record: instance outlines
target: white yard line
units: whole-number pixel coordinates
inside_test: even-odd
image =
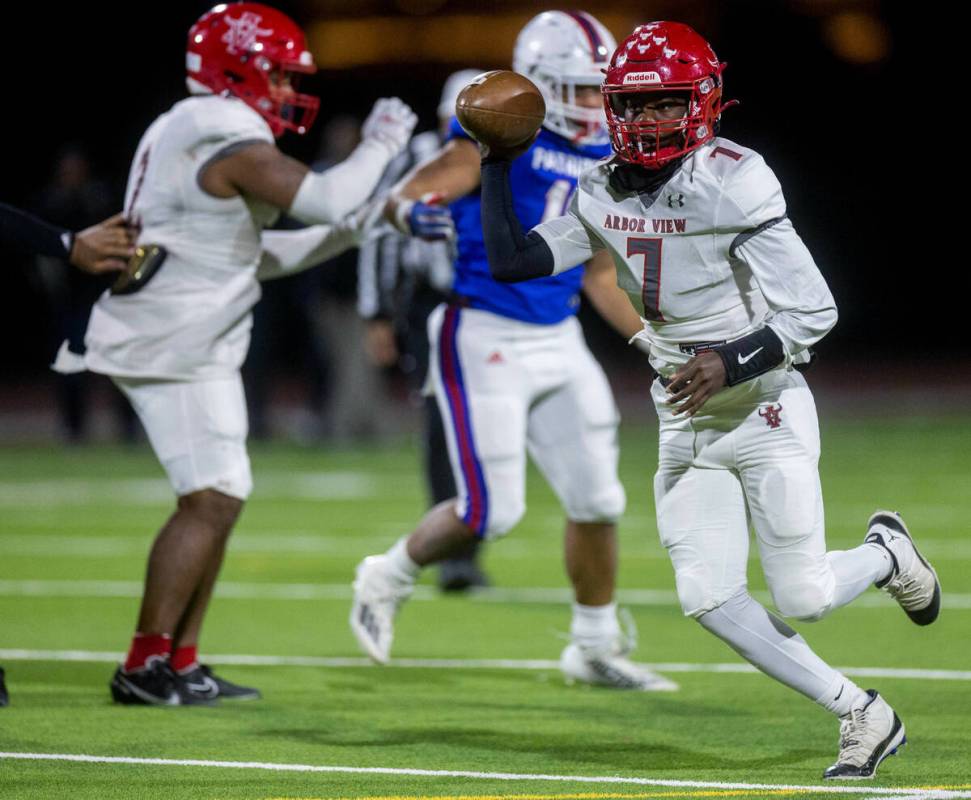
[[[279,666],[333,668],[358,668],[375,666],[368,658],[359,657],[282,656],[242,654],[224,654],[220,655],[207,655],[206,661],[217,664],[241,666]],[[532,659],[496,659],[396,658],[387,666],[402,668],[441,669],[558,670],[558,660]],[[51,661],[115,663],[124,658],[124,653],[107,651],[17,649],[0,649],[0,661]],[[971,681],[971,670],[864,667],[836,667],[847,676],[944,681]],[[757,673],[756,668],[744,663],[705,663],[671,662],[645,664],[650,668],[663,673]]]
[[[322,555],[343,555],[360,558],[369,553],[382,552],[403,532],[412,528],[415,520],[385,521],[369,523],[363,535],[360,523],[343,522],[336,526],[328,523],[317,530],[303,529],[282,530],[253,528],[244,525],[230,540],[231,553],[261,553],[285,556],[295,553],[316,553]],[[0,552],[9,556],[97,558],[144,556],[150,544],[146,531],[138,532],[126,524],[119,535],[67,534],[47,532],[57,523],[32,517],[31,521],[11,523],[8,530],[0,529]],[[625,519],[625,526],[631,539],[625,551],[626,558],[668,561],[668,556],[657,540],[655,533]],[[962,561],[971,560],[971,541],[921,537],[920,549],[927,557]],[[513,537],[503,540],[494,557],[505,559],[540,556],[545,543],[533,539]],[[835,537],[829,540],[830,549],[850,549],[860,542],[857,538]],[[118,524],[98,522],[99,530],[118,528]],[[748,561],[758,563],[758,554],[753,549]],[[299,496],[299,491],[295,491],[283,497]],[[4,505],[0,485],[0,509]]]
[[[467,770],[439,770],[416,768],[365,767],[295,764],[249,761],[226,761],[187,759],[143,758],[73,754],[0,752],[0,759],[148,766],[169,766],[256,770],[280,772],[407,776],[434,778],[457,778],[496,781],[529,781],[559,783],[576,783],[598,785],[622,785],[731,790],[787,791],[824,794],[865,795],[871,797],[915,798],[940,800],[971,798],[971,792],[925,788],[888,788],[839,784],[817,785],[792,785],[673,780],[637,777],[611,776],[584,776],[524,773],[482,772]]]
[[[87,580],[0,580],[0,597],[94,597],[139,598],[142,593],[142,583],[134,581]],[[250,583],[223,581],[216,586],[216,595],[223,598],[249,600],[351,600],[352,594],[351,583]],[[548,587],[495,587],[472,592],[463,597],[471,602],[488,603],[526,603],[559,605],[572,603],[572,593],[568,588]],[[676,593],[671,590],[637,589],[622,589],[617,591],[617,601],[622,605],[638,607],[678,607]],[[853,608],[894,609],[893,601],[882,594],[874,592],[860,596],[854,601]],[[971,610],[971,594],[947,592],[943,598],[942,607],[952,610]],[[430,586],[417,586],[413,596],[414,600],[429,601],[442,599],[442,595]],[[765,604],[772,602],[767,592],[755,590],[752,595]]]
[[[75,478],[0,483],[0,508],[42,507],[80,505],[93,502],[102,503],[116,497],[126,505],[143,505],[174,504],[174,497],[171,488],[163,477],[131,479],[81,479]],[[373,473],[363,472],[330,471],[326,472],[263,473],[254,492],[254,499],[292,498],[312,500],[330,500],[371,498],[381,493],[382,486],[387,483],[394,485],[393,476],[379,476]]]
[[[381,552],[411,525],[396,527],[379,525],[377,535],[361,536],[349,532],[344,535],[324,535],[305,532],[265,535],[250,532],[234,534],[229,543],[232,554],[257,553],[262,555],[291,557],[295,554],[314,554],[322,556],[342,556],[360,558],[366,553]],[[133,556],[145,557],[151,544],[150,538],[142,535],[114,536],[98,536],[22,533],[8,534],[0,533],[0,551],[6,556],[25,556],[33,558],[86,558],[104,560],[114,558],[129,559]],[[659,556],[668,557],[662,551]]]

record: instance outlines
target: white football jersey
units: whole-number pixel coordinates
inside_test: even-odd
[[[583,174],[567,214],[533,228],[553,250],[556,273],[588,259],[598,250],[608,249],[616,266],[619,286],[625,290],[644,319],[653,368],[667,377],[702,345],[735,340],[768,323],[781,338],[787,352],[787,363],[806,359],[805,351],[836,323],[836,308],[831,294],[809,252],[786,217],[786,208],[780,185],[760,154],[719,137],[689,155],[667,183],[653,194],[616,192],[609,184],[611,161],[602,162]]]
[[[234,145],[255,141],[275,142],[271,130],[261,116],[238,99],[205,94],[182,100],[149,127],[137,148],[129,176],[125,206],[126,216],[139,227],[138,244],[164,246],[169,254],[157,273],[137,292],[127,295],[103,294],[93,308],[86,338],[86,367],[95,371],[118,376],[167,379],[215,378],[232,374],[240,367],[248,350],[252,308],[261,295],[256,273],[261,254],[260,230],[272,223],[278,212],[273,207],[238,196],[224,200],[208,194],[198,184],[200,170],[217,154]]]

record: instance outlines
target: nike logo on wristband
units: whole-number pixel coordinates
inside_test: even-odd
[[[756,355],[764,349],[764,347],[761,347],[743,357],[740,353],[737,355],[738,365],[744,365]]]

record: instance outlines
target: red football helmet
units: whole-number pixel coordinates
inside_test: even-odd
[[[675,22],[659,21],[639,26],[619,46],[611,58],[602,87],[606,115],[613,148],[621,160],[655,169],[696,149],[714,137],[722,108],[722,72],[725,65],[720,63],[708,42],[687,25]],[[657,95],[683,95],[687,102],[687,111],[684,116],[668,121],[637,121],[628,110],[637,105],[635,100],[644,100],[649,93]]]
[[[303,33],[293,20],[276,9],[258,3],[241,2],[217,5],[201,17],[189,30],[186,59],[187,81],[191,90],[198,90],[200,86],[216,94],[227,93],[239,98],[265,118],[276,137],[288,129],[303,134],[311,127],[319,106],[319,98],[295,91],[299,74],[311,74],[317,71]]]

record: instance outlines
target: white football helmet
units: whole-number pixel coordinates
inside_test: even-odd
[[[464,88],[483,72],[483,70],[465,69],[451,74],[444,83],[439,105],[437,109],[437,114],[440,120],[448,120],[455,115],[455,107],[458,96]]]
[[[522,30],[516,40],[513,57],[513,70],[531,79],[542,91],[546,104],[545,127],[577,144],[599,144],[608,142],[605,115],[602,107],[586,108],[576,104],[576,87],[590,86],[599,87],[604,80],[604,71],[616,47],[615,37],[596,19],[586,12],[548,11],[533,18]]]

